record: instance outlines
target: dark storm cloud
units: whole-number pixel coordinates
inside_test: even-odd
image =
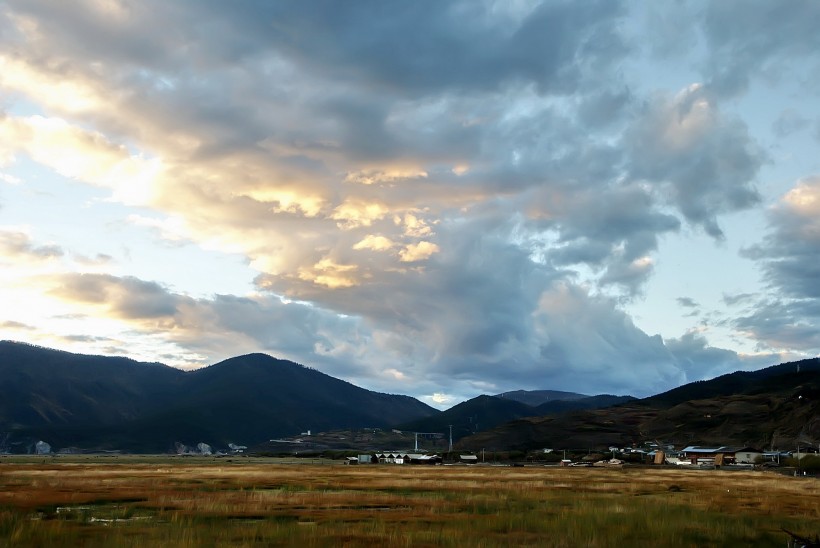
[[[435,386],[447,386],[457,382],[478,382],[480,391],[511,389],[516,386],[579,387],[592,392],[649,393],[677,383],[682,376],[674,359],[664,348],[661,338],[646,335],[609,299],[591,296],[583,289],[561,280],[566,275],[556,268],[531,261],[527,250],[509,243],[512,223],[493,225],[486,221],[438,227],[442,251],[426,264],[424,272],[399,276],[395,284],[381,277],[392,291],[370,284],[345,290],[330,307],[368,320],[364,323],[376,333],[382,330],[391,333],[381,350],[403,367],[408,376],[422,374]],[[329,299],[314,286],[304,283],[293,297],[306,300]],[[275,277],[264,277],[257,281],[266,289],[284,289]]]
[[[647,392],[668,388],[685,377],[678,360],[659,337],[649,337],[600,289],[635,298],[651,275],[661,236],[681,230],[682,220],[720,238],[719,215],[755,206],[760,201],[754,185],[763,157],[743,122],[723,112],[710,94],[697,87],[645,95],[626,76],[622,65],[636,46],[624,36],[622,3],[553,1],[516,11],[518,3],[417,1],[301,2],[110,2],[107,13],[95,5],[11,0],[9,7],[37,23],[30,36],[0,38],[32,70],[93,89],[102,100],[87,112],[55,104],[56,114],[100,130],[163,160],[163,170],[149,206],[183,220],[191,240],[219,244],[248,256],[265,297],[192,298],[158,283],[125,276],[74,274],[61,277],[53,291],[64,299],[106,307],[110,315],[191,349],[222,357],[253,347],[318,366],[328,373],[390,386],[384,373],[394,368],[415,391],[449,390],[457,381],[485,388],[556,387],[575,389],[580,374],[589,392]],[[678,344],[678,353],[703,351],[705,343],[687,340]],[[578,271],[593,271],[592,288],[580,285]],[[430,252],[427,257],[403,260],[423,243]],[[382,250],[355,246],[381,237]]]
[[[740,370],[752,370],[769,365],[781,360],[781,356],[774,353],[749,356],[741,356],[733,351],[710,346],[706,338],[693,330],[676,339],[668,339],[664,341],[667,348],[673,354],[680,369],[685,372],[687,382],[706,379]]]
[[[287,292],[292,298],[308,301],[322,300],[345,314],[367,318],[374,329],[382,328],[396,331],[413,343],[430,347],[432,353],[442,357],[442,367],[447,367],[445,358],[463,354],[473,356],[497,354],[506,343],[521,342],[529,336],[531,331],[529,316],[535,307],[539,292],[556,275],[552,268],[533,264],[527,251],[506,241],[512,226],[508,221],[495,226],[496,219],[480,221],[462,221],[437,227],[442,251],[431,258],[422,269],[405,272],[381,273],[375,282],[326,295],[322,288],[308,281],[300,284],[263,275],[256,282],[264,289]]]
[[[304,304],[284,303],[277,298],[252,299],[227,295],[216,295],[209,299],[195,299],[175,292],[155,282],[141,280],[130,276],[121,277],[99,274],[65,274],[46,278],[52,292],[64,300],[106,306],[112,317],[132,322],[137,330],[148,333],[159,327],[169,332],[171,340],[192,350],[226,358],[237,353],[261,349],[285,357],[310,356],[312,364],[327,365],[335,374],[348,376],[363,373],[354,365],[349,365],[316,352],[317,348],[335,346],[355,332],[355,322]]]
[[[820,350],[820,243],[820,178],[814,177],[799,181],[769,213],[769,231],[761,244],[743,250],[745,256],[758,262],[762,269],[765,280],[773,296],[763,299],[754,305],[752,313],[735,320],[736,327],[773,348],[796,348],[816,352]]]
[[[537,7],[516,24],[494,15],[489,4],[474,2],[440,2],[433,0],[409,2],[367,0],[358,2],[255,3],[253,8],[238,9],[220,2],[210,2],[210,7],[220,12],[238,28],[246,28],[255,39],[277,49],[294,60],[328,72],[333,79],[342,82],[353,80],[396,94],[426,94],[449,89],[490,90],[507,81],[533,82],[544,91],[570,93],[582,78],[582,69],[595,67],[599,60],[609,58],[614,50],[625,48],[613,30],[613,22],[620,14],[619,2],[549,2]]]
[[[631,105],[634,99],[628,88],[624,87],[616,89],[603,89],[599,91],[594,91],[590,94],[581,98],[578,108],[578,120],[584,126],[590,128],[605,128],[620,119],[627,107]]]
[[[624,143],[630,156],[629,174],[636,179],[650,181],[659,188],[665,199],[677,208],[690,223],[700,226],[712,237],[723,238],[723,232],[717,223],[717,216],[722,213],[747,209],[759,203],[760,197],[753,183],[765,157],[763,151],[751,137],[746,126],[741,120],[722,114],[701,87],[693,86],[674,97],[660,95],[652,98],[646,105],[641,119],[627,131]]]
[[[536,324],[547,336],[539,341],[544,372],[564,386],[572,385],[570,378],[574,377],[579,390],[589,393],[631,393],[637,396],[646,396],[662,390],[664,386],[678,385],[685,379],[685,375],[659,336],[650,336],[636,327],[628,316],[616,308],[611,300],[603,297],[590,295],[581,288],[567,284],[559,284],[541,296]],[[565,363],[575,363],[571,371],[564,368]],[[580,345],[574,341],[584,341]],[[551,385],[542,381],[541,385]]]
[[[575,264],[585,264],[602,271],[601,284],[619,284],[634,295],[652,271],[652,266],[647,257],[657,249],[659,234],[678,230],[680,223],[678,219],[655,209],[652,196],[646,189],[638,185],[620,185],[609,188],[601,188],[592,190],[578,189],[564,196],[544,195],[542,203],[538,203],[539,211],[547,216],[544,226],[558,231],[560,235],[557,240],[558,247],[545,251],[545,257],[556,266],[569,266]]]
[[[734,322],[735,328],[758,341],[760,349],[777,349],[786,348],[816,354],[820,348],[820,302],[816,300],[767,300],[756,304],[751,314],[737,318]]]
[[[814,177],[802,181],[782,199],[780,203],[769,212],[769,232],[762,243],[743,250],[747,257],[761,262],[766,282],[784,296],[800,299],[820,299],[820,286],[817,282],[820,278],[820,223],[817,218],[820,213],[820,177]]]
[[[819,67],[815,53],[820,49],[820,4],[812,0],[796,0],[785,4],[763,0],[728,0],[717,2],[706,2],[703,12],[703,28],[709,53],[706,70],[709,77],[709,87],[721,94],[736,95],[746,90],[752,78],[776,81],[788,76],[801,78]]]

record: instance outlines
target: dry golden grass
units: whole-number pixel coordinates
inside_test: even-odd
[[[819,531],[808,530],[820,521],[820,485],[816,479],[787,477],[770,473],[635,468],[597,469],[476,467],[328,466],[259,464],[248,458],[241,462],[191,461],[122,462],[112,458],[103,463],[80,459],[75,462],[53,461],[20,462],[0,461],[0,546],[131,546],[154,545],[195,546],[389,546],[632,546],[636,545],[693,546],[733,544],[782,546],[786,539],[780,527],[812,535]]]

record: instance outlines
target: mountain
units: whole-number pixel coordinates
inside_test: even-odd
[[[0,401],[0,430],[17,429],[35,426],[76,427],[116,424],[141,416],[172,400],[174,391],[185,376],[183,371],[159,364],[147,364],[124,358],[81,355],[19,343],[0,341],[0,385],[4,394]]]
[[[202,441],[215,446],[224,446],[231,442],[248,445],[309,430],[373,427],[384,427],[437,414],[437,410],[407,396],[382,394],[366,390],[309,368],[262,354],[239,356],[202,369],[186,372],[159,364],[146,364],[123,358],[81,355],[6,341],[0,343],[0,382],[5,396],[0,401],[0,442],[9,447],[42,439],[57,447],[73,446],[118,449],[144,452],[169,450],[177,441],[192,445]]]
[[[548,402],[559,401],[568,401],[582,399],[590,396],[578,393],[552,390],[516,390],[495,395],[496,397],[514,400],[535,407]]]
[[[589,409],[598,409],[611,407],[636,400],[637,399],[631,396],[598,395],[594,396],[588,396],[575,399],[546,401],[535,408],[538,416],[563,414],[568,412]]]
[[[460,448],[532,449],[545,447],[575,449],[601,448],[612,445],[626,446],[648,440],[658,439],[679,445],[697,444],[738,445],[791,448],[798,443],[820,444],[820,358],[773,366],[759,371],[731,373],[711,380],[691,383],[652,397],[627,402],[610,408],[574,412],[558,416],[522,418],[463,439],[459,443]]]
[[[772,388],[776,388],[777,383],[789,382],[790,373],[820,373],[820,358],[811,359],[785,363],[768,367],[755,371],[739,371],[723,375],[707,381],[698,381],[684,385],[645,399],[646,403],[661,405],[675,405],[689,401],[749,392],[757,390],[765,392]],[[768,380],[774,380],[774,384],[770,384]]]
[[[456,405],[449,409],[435,415],[399,425],[397,428],[404,431],[419,432],[440,432],[448,435],[451,424],[453,439],[456,440],[474,433],[492,428],[498,425],[518,418],[532,416],[537,414],[535,408],[515,400],[486,395],[482,395]]]
[[[531,401],[539,401],[547,392],[554,396],[566,396],[573,399],[562,400],[556,399],[548,401],[536,407],[524,403],[515,398],[498,396],[482,395],[459,404],[438,414],[397,426],[401,430],[415,432],[439,432],[448,434],[451,425],[454,440],[496,427],[507,422],[522,418],[549,415],[559,415],[567,412],[585,409],[596,409],[620,404],[634,400],[632,396],[612,396],[608,395],[586,396],[567,392],[547,391],[522,391],[513,393],[526,399],[532,396]]]

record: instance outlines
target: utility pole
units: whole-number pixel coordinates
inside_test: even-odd
[[[452,425],[449,425],[449,448],[448,452],[452,453],[453,446],[452,433]]]
[[[419,434],[423,435],[432,436],[439,436],[443,435],[442,433],[438,432],[414,432],[415,437],[415,441],[414,450],[416,453],[419,451],[418,442],[418,438]]]

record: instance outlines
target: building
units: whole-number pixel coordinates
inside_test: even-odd
[[[388,452],[384,453],[377,453],[374,457],[378,463],[385,464],[440,464],[442,460],[441,456],[417,453],[395,452]],[[362,462],[360,455],[359,462]]]
[[[398,452],[387,452],[385,453],[378,453],[375,455],[377,459],[380,464],[404,464],[404,461],[408,453]]]
[[[728,464],[735,464],[738,449],[726,446],[712,447],[688,446],[681,450],[681,457],[690,461],[692,465],[705,464],[713,464],[717,466]],[[750,448],[744,448],[741,450]]]
[[[763,454],[762,450],[750,447],[743,447],[735,451],[735,464],[755,464],[763,459]]]

